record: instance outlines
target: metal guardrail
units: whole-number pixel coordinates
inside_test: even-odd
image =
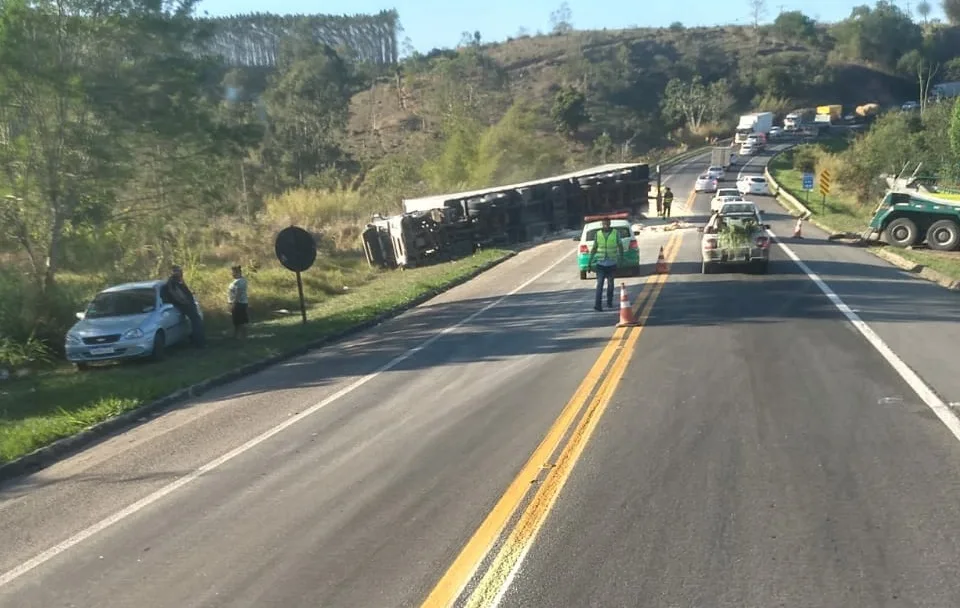
[[[782,200],[795,209],[805,218],[809,218],[813,215],[812,211],[791,193],[780,185],[775,179],[769,171],[769,163],[773,161],[776,157],[792,149],[789,147],[772,156],[764,168],[764,176],[768,184],[769,189],[774,196]]]

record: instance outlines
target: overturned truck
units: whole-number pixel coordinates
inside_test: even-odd
[[[552,232],[581,228],[584,215],[624,210],[636,218],[648,211],[650,172],[647,164],[608,164],[572,173],[511,185],[493,187],[481,190],[403,200],[404,214],[390,217],[375,216],[364,231],[362,237],[367,260],[372,265],[386,268],[419,266],[466,256],[483,247],[514,244],[541,238]]]

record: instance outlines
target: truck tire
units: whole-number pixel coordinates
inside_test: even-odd
[[[918,239],[918,229],[915,223],[908,218],[901,217],[893,220],[887,227],[885,231],[890,244],[902,248],[906,248],[915,245]]]
[[[704,275],[712,273],[714,269],[714,265],[710,262],[704,260],[702,263],[702,267],[701,271]]]
[[[926,238],[927,244],[930,249],[941,251],[954,251],[960,243],[960,228],[954,220],[946,219],[935,221],[927,231]]]
[[[758,260],[753,262],[753,271],[758,274],[767,274],[769,265],[769,260]]]

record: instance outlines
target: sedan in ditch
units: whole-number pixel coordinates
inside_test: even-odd
[[[157,280],[122,284],[110,287],[97,294],[88,305],[85,311],[77,313],[78,322],[67,332],[65,339],[65,357],[80,370],[87,368],[89,364],[139,358],[159,359],[163,357],[166,347],[189,340],[192,331],[189,319],[170,303],[164,301],[161,291],[165,281]]]

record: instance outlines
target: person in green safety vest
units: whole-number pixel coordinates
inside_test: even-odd
[[[611,228],[611,222],[610,218],[603,218],[601,229],[596,234],[589,263],[589,267],[595,267],[597,279],[595,298],[595,311],[602,311],[602,298],[604,282],[607,282],[607,308],[613,308],[615,270],[623,258],[623,248],[619,233]]]

